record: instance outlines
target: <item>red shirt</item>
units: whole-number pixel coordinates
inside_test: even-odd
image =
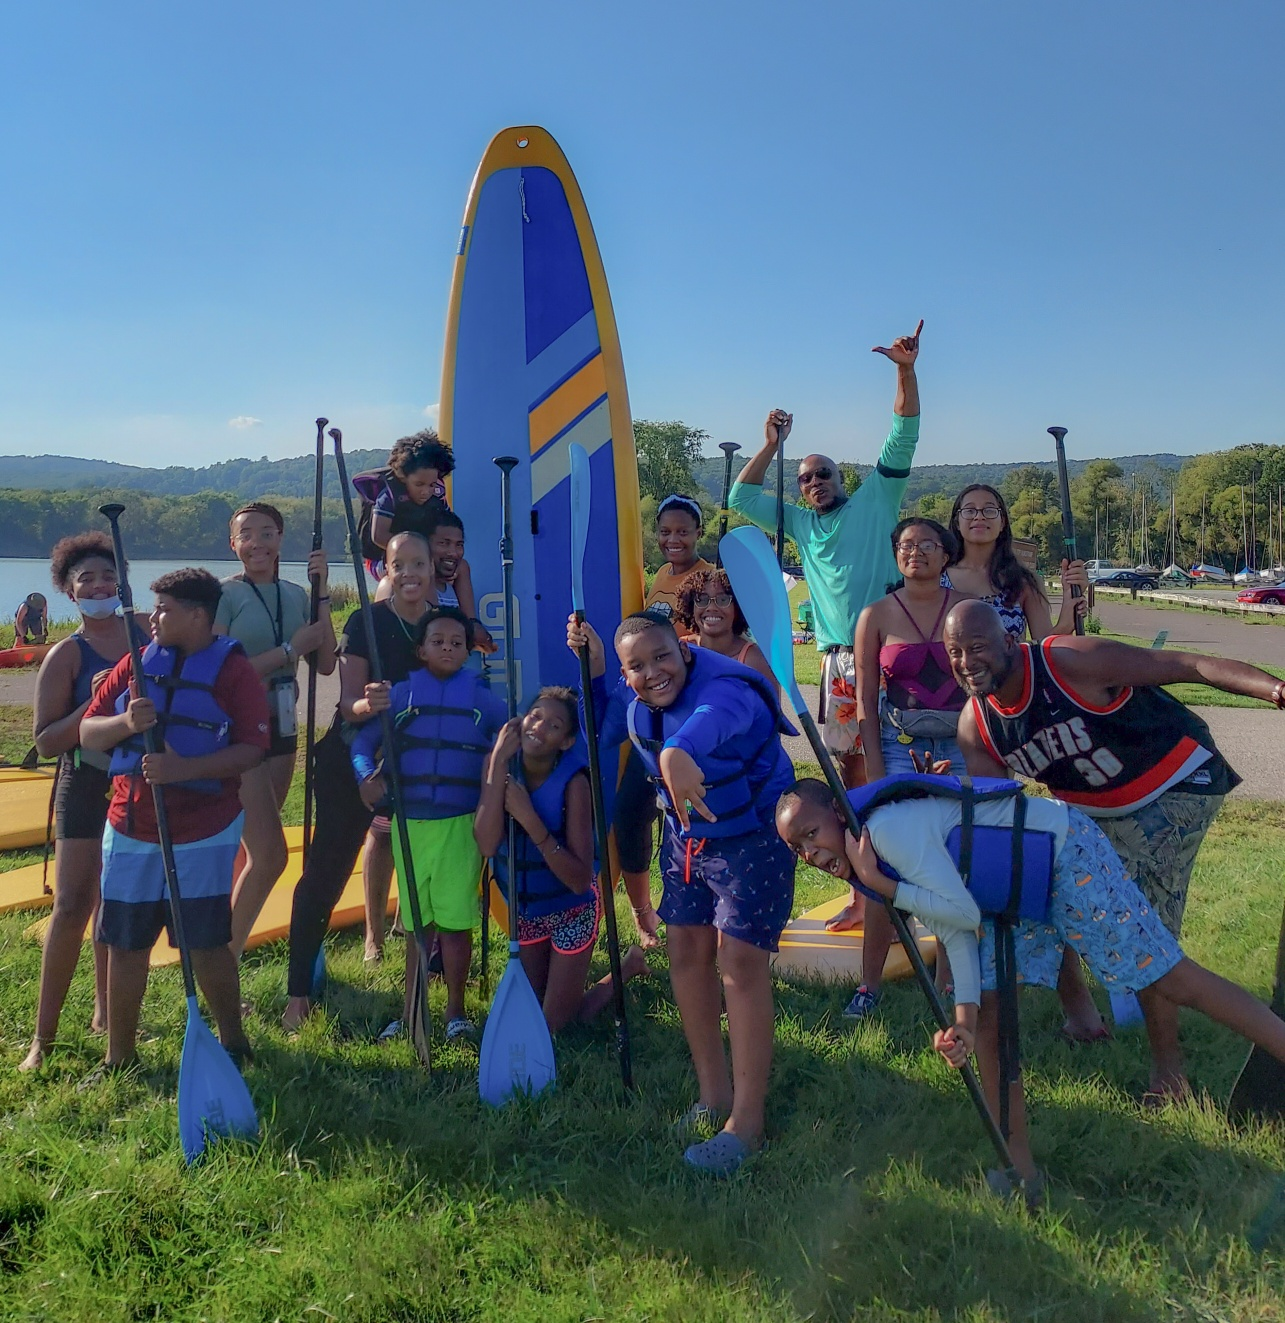
[[[270,746],[269,716],[265,688],[245,654],[238,651],[227,656],[213,688],[213,698],[230,719],[229,745],[250,745],[266,752]],[[241,810],[239,777],[222,779],[218,793],[210,794],[168,784],[163,789],[170,833],[174,843],[189,843],[212,837],[230,826]],[[137,840],[158,843],[152,788],[141,775],[113,777],[112,795],[107,819],[114,829]],[[85,717],[114,716],[116,699],[130,689],[131,661],[128,652],[117,664],[91,702]]]

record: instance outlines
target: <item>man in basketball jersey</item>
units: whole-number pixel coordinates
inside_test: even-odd
[[[1019,775],[1038,782],[1097,821],[1149,902],[1174,937],[1179,937],[1190,877],[1199,846],[1227,794],[1241,780],[1218,752],[1206,723],[1158,686],[1180,682],[1200,683],[1285,707],[1285,682],[1243,662],[1196,654],[1142,649],[1099,638],[1056,636],[1037,644],[1016,644],[990,605],[971,600],[955,606],[945,621],[944,640],[957,681],[972,698],[961,714],[957,739],[970,775]],[[1186,1094],[1188,1088],[1178,1038],[1177,1006],[1148,990],[1140,994],[1152,1055],[1150,1101]],[[1074,956],[1064,965],[1064,1003],[1083,988]]]

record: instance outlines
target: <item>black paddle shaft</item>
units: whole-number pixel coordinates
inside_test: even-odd
[[[305,869],[310,855],[313,821],[315,726],[316,719],[317,671],[314,664],[309,666],[307,680],[303,821],[302,834],[302,858]],[[320,549],[323,541],[322,514],[324,471],[324,432],[329,420],[323,416],[316,419],[315,474],[312,546],[314,552]],[[320,614],[320,579],[311,577],[310,622],[315,624]]]
[[[605,810],[588,644],[579,649],[579,656],[584,710],[585,732],[588,748],[592,808],[599,865],[599,876],[613,990],[614,1015],[622,1081],[626,1090],[633,1090],[631,1050],[620,955],[619,937],[608,855],[609,829]],[[576,610],[578,623],[584,624],[584,611]]]
[[[505,665],[507,708],[508,717],[511,721],[517,714],[517,665],[514,647],[515,638],[514,619],[512,516],[511,505],[511,473],[519,462],[516,457],[502,456],[493,461],[501,471],[501,511],[502,529],[499,547],[503,577]],[[509,936],[511,950],[518,940],[516,824],[512,816],[507,815],[508,881],[507,896]],[[515,756],[510,762],[508,776],[517,779],[519,754]]]
[[[784,507],[784,439],[781,426],[778,424],[778,439],[776,459],[776,552],[779,566],[783,569],[785,553]]]
[[[728,505],[731,485],[733,456],[741,447],[737,442],[721,442],[718,447],[724,452],[725,462],[721,504],[720,508],[719,543],[727,533],[729,514]],[[721,544],[716,556],[716,566],[721,569],[722,563]]]
[[[1068,473],[1064,445],[1064,439],[1068,429],[1053,425],[1046,430],[1054,437],[1056,451],[1064,551],[1066,557],[1070,562],[1078,559],[1073,513],[1071,507]],[[1081,636],[1085,633],[1083,621],[1077,611],[1074,618],[1074,629],[1076,634]],[[1072,598],[1081,598],[1081,590],[1078,585],[1071,588]]]
[[[189,998],[197,994],[189,949],[183,925],[178,874],[162,786],[153,784],[152,792],[163,865],[169,896],[169,904],[174,938],[179,951],[185,991]],[[120,504],[106,504],[98,510],[109,521],[117,572],[120,609],[126,625],[134,685],[139,697],[147,697],[147,687],[142,665],[142,657],[136,633],[132,626],[134,605],[128,577],[119,520],[126,508]],[[153,726],[142,735],[147,753],[161,752],[162,745],[158,737],[157,727]]]
[[[943,1031],[952,1025],[904,916],[888,899],[884,899],[884,906],[898,938],[910,961],[915,975],[928,1001],[935,1021]],[[803,708],[797,715],[814,750],[835,802],[843,813],[847,828],[856,841],[860,839],[862,829],[849,800],[845,789],[810,712]],[[992,1113],[971,1064],[966,1063],[960,1073],[989,1138],[1006,1171],[1013,1172],[1014,1166],[1007,1142]]]

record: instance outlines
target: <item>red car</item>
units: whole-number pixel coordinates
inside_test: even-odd
[[[1285,606],[1285,584],[1269,585],[1242,588],[1237,594],[1237,601],[1243,603],[1276,606]]]

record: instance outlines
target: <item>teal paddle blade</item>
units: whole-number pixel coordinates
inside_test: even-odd
[[[188,1016],[179,1069],[177,1104],[180,1139],[186,1161],[190,1164],[199,1158],[211,1140],[219,1138],[257,1139],[258,1118],[248,1089],[236,1065],[202,1018],[194,993],[188,997]]]
[[[328,980],[327,968],[324,948],[324,944],[319,947],[312,971],[309,995],[311,1001],[318,1002],[323,999],[327,988]]]
[[[577,443],[572,443],[568,446],[570,459],[572,550],[571,570],[573,607],[578,612],[584,612],[585,606],[583,568],[587,544],[591,504],[591,476],[589,456],[585,448]]]
[[[516,943],[511,943],[509,959],[494,998],[484,1031],[480,1052],[479,1095],[484,1102],[498,1108],[516,1094],[538,1094],[556,1082],[556,1067],[552,1041],[542,1009],[518,956]]]
[[[797,714],[806,711],[806,705],[796,682],[794,671],[793,632],[788,595],[776,556],[765,534],[758,527],[744,526],[731,531],[719,542],[719,551],[739,605],[760,648],[764,653],[774,674]]]

